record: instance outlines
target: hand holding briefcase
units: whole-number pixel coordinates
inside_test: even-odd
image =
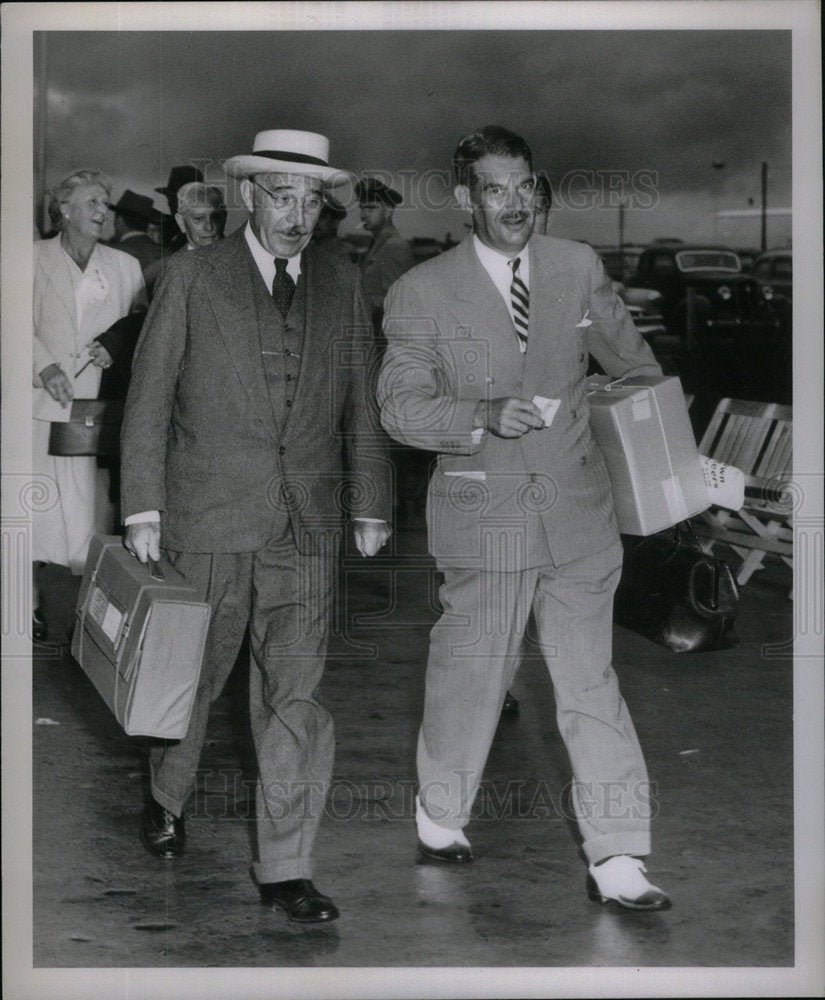
[[[126,551],[119,536],[93,535],[76,608],[76,625],[72,641],[72,653],[128,735],[141,735],[180,740],[186,733],[197,688],[210,615],[209,605],[200,601],[176,570],[165,562],[161,570],[142,564]]]

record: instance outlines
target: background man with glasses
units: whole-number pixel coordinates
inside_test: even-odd
[[[642,910],[668,907],[668,896],[645,879],[640,858],[650,852],[650,789],[641,750],[611,664],[613,596],[621,570],[622,552],[606,469],[589,430],[586,376],[590,352],[610,375],[657,374],[661,370],[612,287],[594,252],[586,245],[534,234],[535,180],[528,143],[505,128],[488,126],[462,139],[454,156],[457,203],[472,216],[473,231],[460,245],[404,274],[388,291],[383,329],[388,343],[379,382],[382,421],[391,435],[404,443],[440,453],[429,487],[427,516],[431,551],[445,577],[440,593],[443,612],[431,634],[424,707],[417,754],[419,793],[416,814],[419,852],[442,862],[469,862],[473,853],[463,830],[468,822],[531,608],[554,687],[558,725],[573,767],[572,798],[589,867],[591,897]]]
[[[323,670],[343,514],[353,517],[355,544],[364,557],[374,555],[387,540],[390,499],[385,435],[377,421],[369,377],[373,345],[369,311],[356,266],[308,245],[328,190],[350,179],[328,164],[328,140],[314,133],[274,130],[257,134],[252,154],[232,157],[223,164],[228,176],[240,179],[239,192],[249,214],[248,224],[226,239],[171,259],[137,347],[122,436],[123,468],[122,504],[128,549],[143,562],[163,553],[213,608],[195,709],[184,740],[157,744],[150,752],[152,798],[142,817],[141,843],[163,859],[178,857],[184,849],[184,803],[194,783],[211,705],[230,673],[249,624],[251,726],[258,760],[256,877],[263,901],[281,908],[291,920],[308,923],[336,919],[337,907],[312,884],[312,847],[333,768],[333,719],[315,697]],[[350,498],[350,510],[339,509],[344,493]],[[356,488],[342,491],[344,477]]]

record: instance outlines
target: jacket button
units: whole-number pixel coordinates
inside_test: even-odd
[[[291,374],[286,374],[285,378],[288,382],[293,380],[294,376]]]
[[[587,457],[586,455],[582,455],[579,460],[581,465],[586,465],[587,461]]]
[[[575,420],[577,419],[577,412],[578,411],[574,410],[572,412],[572,419]]]
[[[279,455],[284,455],[286,450],[285,446],[280,446],[278,450]]]
[[[583,353],[579,355],[579,363],[584,363],[585,359],[585,355]]]
[[[292,405],[292,400],[286,400],[286,405],[287,407],[291,407]]]

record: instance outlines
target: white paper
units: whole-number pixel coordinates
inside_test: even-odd
[[[486,479],[486,473],[483,471],[447,471],[442,474],[447,477],[457,477],[485,481]]]
[[[551,399],[537,395],[533,397],[532,402],[540,409],[545,427],[550,427],[561,402],[559,399]]]
[[[742,470],[705,456],[700,456],[703,474],[711,504],[736,511],[742,508],[744,501],[745,478]]]

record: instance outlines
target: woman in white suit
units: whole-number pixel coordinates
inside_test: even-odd
[[[135,308],[145,305],[145,288],[139,265],[133,257],[99,243],[109,207],[110,184],[98,171],[82,170],[70,175],[52,190],[48,209],[53,224],[60,230],[56,237],[34,243],[33,364],[33,472],[54,494],[54,502],[33,515],[33,557],[36,565],[49,562],[69,567],[72,573],[82,573],[89,540],[93,532],[111,530],[112,513],[96,462],[94,457],[58,457],[47,454],[51,422],[68,421],[72,398],[97,398],[102,370],[112,363],[110,355],[95,338]],[[38,590],[35,575],[34,638],[45,638],[46,629],[39,610]]]

